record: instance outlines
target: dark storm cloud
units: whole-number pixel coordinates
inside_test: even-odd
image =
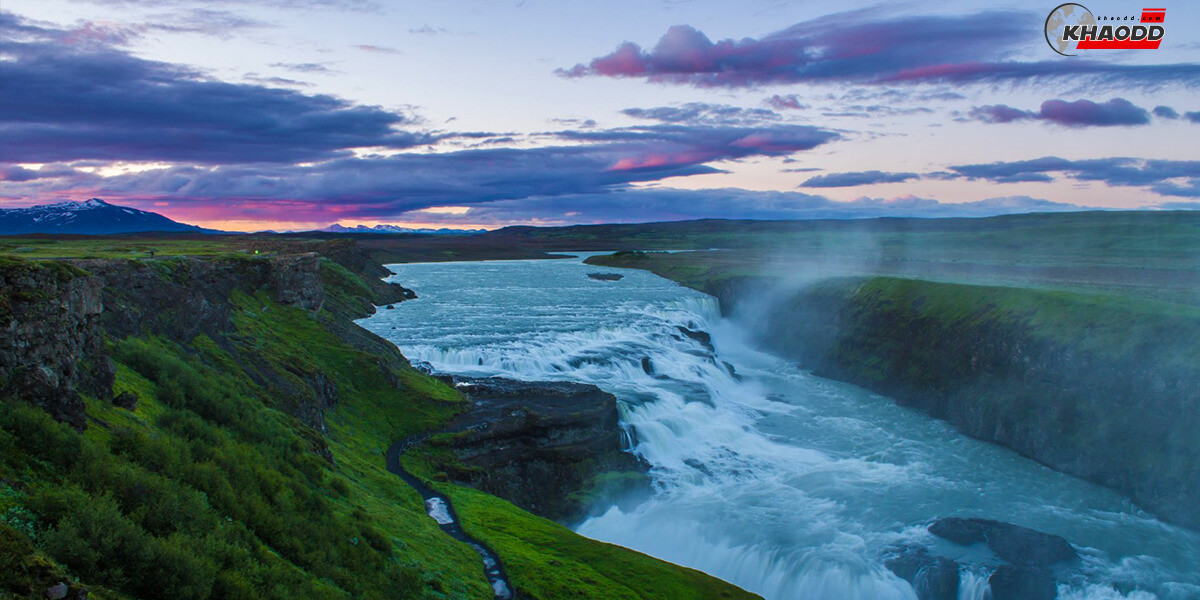
[[[1037,112],[1018,109],[1007,105],[990,105],[973,108],[969,114],[970,118],[989,123],[1006,123],[1025,120],[1039,120],[1068,127],[1113,126],[1132,126],[1150,124],[1150,112],[1122,98],[1113,98],[1106,102],[1099,103],[1084,99],[1071,102],[1056,99],[1044,101]],[[1154,110],[1157,115],[1162,108],[1172,112],[1168,107],[1160,106]]]
[[[1059,173],[1078,181],[1097,181],[1112,186],[1142,187],[1161,195],[1169,196],[1200,197],[1200,161],[1154,160],[1121,157],[1081,160],[1069,160],[1057,157],[1044,157],[1035,160],[964,165],[950,167],[951,177],[962,177],[970,179],[982,179],[1000,183],[1039,181],[1052,181],[1051,173]]]
[[[812,188],[823,188],[850,187],[883,183],[897,183],[919,178],[920,174],[905,172],[883,172],[875,170],[872,171],[835,173],[814,176],[802,183],[799,187]]]
[[[1041,31],[1044,16],[1032,12],[996,11],[950,16],[886,16],[879,10],[862,10],[809,20],[760,39],[747,38],[714,42],[695,28],[685,25],[672,26],[652,48],[644,49],[634,42],[624,42],[611,53],[557,72],[564,77],[600,76],[645,78],[649,81],[710,87],[750,87],[759,85],[834,82],[845,83],[997,83],[1087,75],[1093,84],[1181,85],[1187,87],[1200,86],[1200,64],[1132,65],[1080,59],[1025,62],[1014,59],[1016,53],[1028,49],[1031,31]]]
[[[358,106],[332,96],[314,95],[250,84],[234,84],[213,80],[185,67],[141,59],[95,40],[72,40],[72,32],[33,26],[9,13],[0,13],[0,31],[8,60],[0,61],[0,124],[0,162],[50,162],[89,159],[141,161],[187,161],[210,164],[312,161],[347,155],[347,148],[370,146],[401,148],[430,142],[428,135],[397,130],[407,117],[375,107]]]

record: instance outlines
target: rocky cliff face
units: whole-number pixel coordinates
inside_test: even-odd
[[[1030,291],[1000,292],[987,288],[883,279],[828,282],[782,294],[772,294],[761,281],[742,280],[715,290],[726,310],[752,310],[764,343],[819,374],[861,385],[952,423],[968,435],[1001,444],[1053,468],[1120,490],[1164,519],[1196,527],[1200,524],[1200,444],[1200,365],[1186,359],[1196,343],[1180,335],[1196,325],[1182,317],[1152,317],[1116,307],[1098,312],[1095,320],[1079,315],[1093,308],[1065,297]]]
[[[85,426],[84,405],[79,390],[104,398],[110,397],[113,377],[112,366],[103,353],[103,332],[99,320],[103,309],[101,281],[67,265],[12,262],[0,266],[0,342],[0,396],[14,394],[42,407],[58,420],[68,422],[79,430]]]
[[[447,428],[448,434],[434,440],[449,447],[464,468],[451,469],[450,477],[507,500],[536,514],[559,520],[576,519],[593,503],[620,500],[646,485],[646,465],[623,450],[615,397],[591,385],[560,382],[522,382],[498,378],[453,378],[456,385],[473,404],[472,410],[457,417]]]
[[[0,391],[0,395],[14,394],[41,406],[56,418],[81,429],[87,426],[81,393],[107,401],[112,399],[113,366],[105,353],[105,340],[152,334],[185,345],[201,334],[242,359],[250,376],[276,390],[294,416],[318,430],[324,430],[323,412],[337,402],[338,390],[323,374],[299,367],[283,373],[236,345],[231,320],[237,295],[268,294],[272,301],[316,313],[326,307],[328,282],[322,277],[335,266],[315,251],[266,257],[177,258],[154,260],[77,260],[61,262],[35,262],[11,260],[0,265]],[[351,248],[336,247],[333,251],[355,269],[367,271],[368,293],[379,303],[396,302],[413,296],[409,290],[379,281],[379,266],[370,264]],[[405,360],[391,345],[341,319],[330,319],[331,328],[343,333],[358,347],[367,347],[393,362]],[[361,316],[374,309],[363,296],[353,296],[351,305],[336,307],[343,316]]]

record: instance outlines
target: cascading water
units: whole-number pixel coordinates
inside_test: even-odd
[[[1011,522],[1064,536],[1081,550],[1081,564],[1060,575],[1060,598],[1200,598],[1200,536],[1152,519],[1116,493],[1049,470],[996,446],[967,438],[940,422],[856,387],[815,377],[754,348],[737,325],[722,319],[713,299],[647,273],[627,270],[621,281],[596,281],[578,260],[393,265],[397,281],[416,290],[420,298],[363,320],[361,324],[396,343],[411,360],[428,362],[437,370],[454,374],[588,382],[615,394],[634,450],[651,463],[655,495],[628,513],[613,507],[577,526],[580,533],[708,572],[771,599],[912,599],[914,589],[883,566],[881,551],[900,542],[920,543],[975,567],[961,571],[960,598],[986,598],[988,565],[977,549],[955,547],[928,534],[925,524],[943,516],[978,516]],[[711,332],[715,354],[681,329]]]

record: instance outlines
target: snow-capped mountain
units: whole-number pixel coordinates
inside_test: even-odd
[[[336,223],[318,231],[334,233],[364,233],[387,234],[421,234],[444,235],[470,235],[487,232],[485,229],[461,229],[441,228],[437,229],[423,228],[416,229],[382,224],[371,227],[360,225],[348,227]]]
[[[83,202],[65,202],[22,208],[0,209],[0,235],[12,235],[36,233],[67,234],[104,234],[146,232],[191,232],[202,233],[214,231],[177,222],[156,213],[110,204],[96,197]]]

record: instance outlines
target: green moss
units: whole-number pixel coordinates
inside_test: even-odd
[[[459,468],[449,449],[441,447],[410,450],[403,458],[405,468],[423,478],[433,487],[450,498],[466,533],[484,543],[501,557],[510,578],[523,597],[538,600],[565,598],[627,599],[758,598],[752,594],[706,574],[656,559],[628,549],[586,538],[557,523],[529,513],[506,501],[475,490],[446,482],[445,467]],[[599,476],[594,486],[584,493],[644,478],[640,473],[613,473]]]
[[[526,597],[538,600],[565,598],[626,599],[682,599],[752,598],[756,596],[698,571],[677,566],[624,548],[585,538],[556,523],[522,511],[505,501],[471,489],[445,484],[435,484],[453,500],[465,531],[493,548],[503,559],[512,581]]]

